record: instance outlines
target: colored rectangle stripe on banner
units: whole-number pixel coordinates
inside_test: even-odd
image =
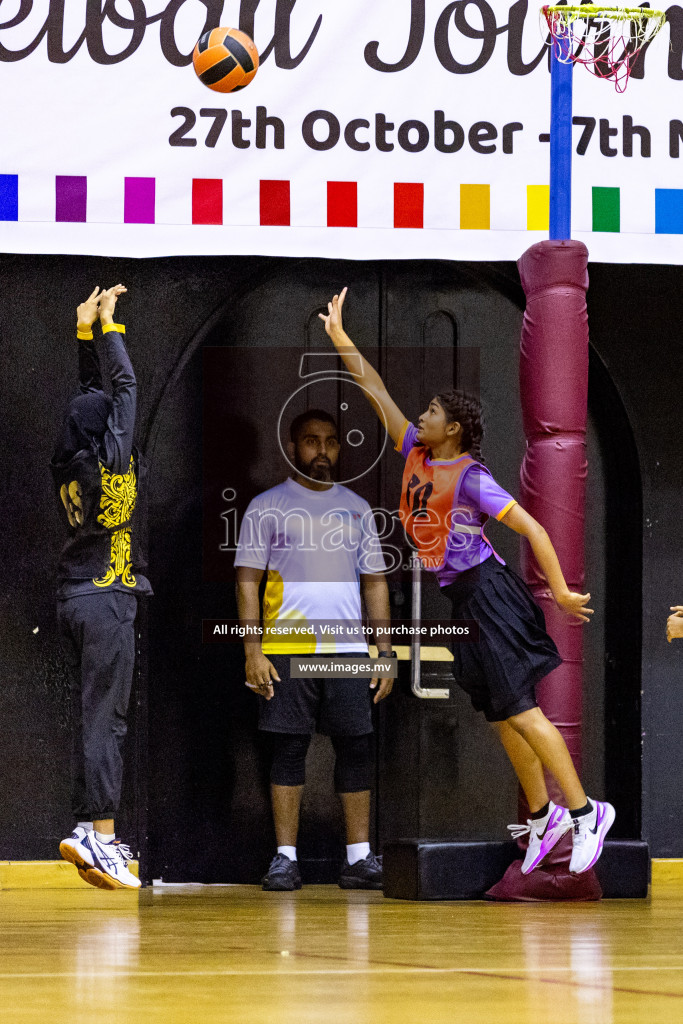
[[[327,181],[327,227],[357,227],[357,182]]]
[[[12,174],[0,174],[0,221],[18,221],[18,175]]]
[[[423,228],[424,216],[424,183],[394,183],[394,228]]]
[[[223,225],[223,179],[193,179],[192,184],[192,224]]]
[[[260,180],[260,225],[265,226],[290,226],[290,180]]]
[[[592,230],[596,232],[620,232],[620,187],[592,187]]]
[[[55,217],[56,222],[87,222],[87,176],[63,176],[57,175],[55,179],[55,196],[56,200]]]
[[[460,188],[460,228],[466,230],[490,230],[490,185],[484,185],[462,184]]]
[[[126,177],[124,189],[124,223],[155,223],[155,178],[143,177]]]
[[[655,233],[670,233],[674,234],[683,233],[683,189],[655,189]]]
[[[527,231],[549,231],[549,211],[550,189],[549,185],[528,185],[527,190]]]

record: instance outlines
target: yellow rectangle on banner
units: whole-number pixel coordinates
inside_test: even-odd
[[[490,230],[490,185],[468,185],[462,184],[460,188],[460,228],[464,230]]]
[[[527,230],[534,231],[549,231],[549,205],[550,189],[549,185],[527,185]]]

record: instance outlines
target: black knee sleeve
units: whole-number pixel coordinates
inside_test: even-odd
[[[331,737],[336,756],[334,776],[335,788],[336,793],[345,793],[360,792],[371,789],[373,760],[371,751],[372,733],[360,736],[337,736]]]
[[[271,783],[282,786],[299,786],[305,783],[305,760],[311,737],[307,734],[270,733],[273,754],[270,777]]]

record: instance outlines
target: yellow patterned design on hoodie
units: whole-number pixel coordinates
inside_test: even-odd
[[[131,531],[128,526],[117,530],[114,527],[129,521],[134,511],[137,495],[137,486],[134,469],[134,459],[131,455],[129,470],[126,474],[113,474],[100,463],[102,494],[100,503],[101,513],[98,517],[98,522],[112,531],[110,565],[103,578],[93,579],[94,584],[99,587],[108,587],[118,579],[127,587],[134,588],[138,583],[132,571],[131,542]]]

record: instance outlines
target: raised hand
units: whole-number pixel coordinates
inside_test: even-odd
[[[669,643],[674,639],[679,638],[683,638],[683,606],[672,606],[670,610],[674,613],[667,618],[667,640]]]
[[[98,285],[84,302],[77,306],[77,326],[90,327],[99,316],[99,308],[100,290]]]
[[[117,298],[128,290],[121,283],[101,292],[99,299],[99,307],[100,319],[102,323],[109,323],[113,322],[113,316]]]
[[[331,302],[328,303],[328,316],[320,312],[319,317],[324,322],[326,333],[334,340],[338,340],[344,333],[342,317],[342,310],[348,287],[344,287],[342,291],[339,295],[335,294]]]

